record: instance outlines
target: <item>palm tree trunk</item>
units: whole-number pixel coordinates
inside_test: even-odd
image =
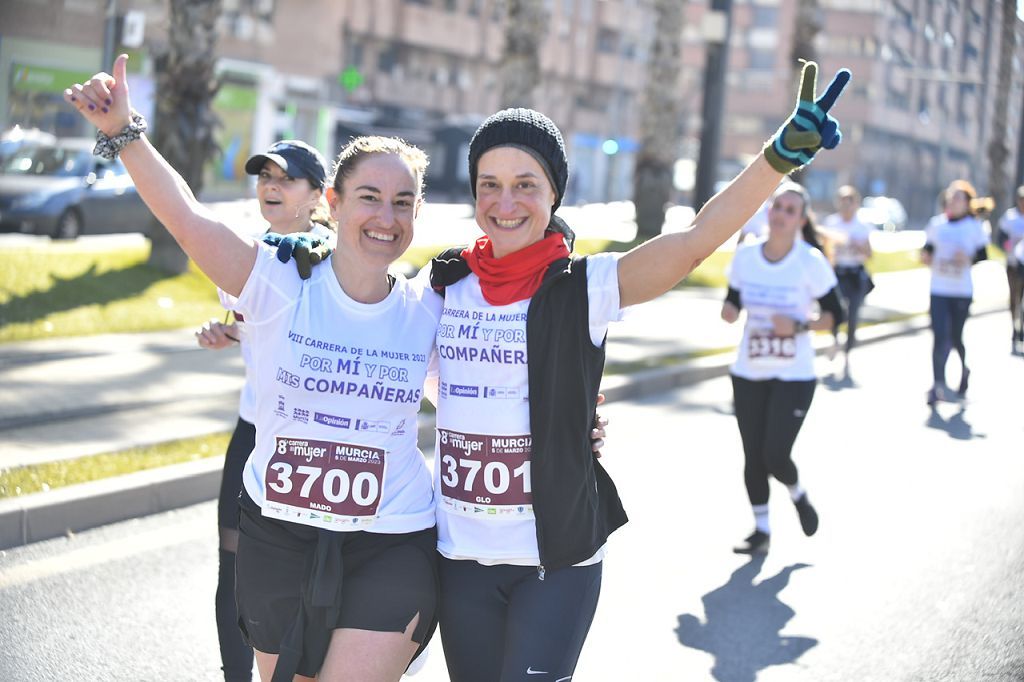
[[[678,84],[680,70],[684,3],[679,0],[655,0],[655,29],[644,90],[641,117],[640,148],[637,153],[634,174],[634,202],[639,236],[652,237],[660,233],[665,217],[665,208],[671,197],[673,186],[673,167],[680,150],[681,101]]]
[[[1009,194],[1009,178],[1006,166],[1010,153],[1007,142],[1010,136],[1009,121],[1009,97],[1011,90],[1013,74],[1013,60],[1015,45],[1015,32],[1017,21],[1015,0],[1003,0],[1001,4],[1002,12],[1000,39],[1000,52],[994,103],[990,142],[988,148],[989,174],[989,192],[996,202],[996,211],[1000,211],[1005,207]]]
[[[548,16],[543,0],[507,0],[508,9],[505,36],[506,42],[499,72],[501,90],[500,99],[500,107],[532,107],[534,90],[540,79],[540,63],[539,50],[547,32]]]
[[[170,21],[167,48],[155,55],[156,71],[156,110],[154,126],[153,144],[198,197],[203,185],[203,169],[207,161],[221,153],[213,134],[220,123],[212,108],[213,99],[219,86],[214,70],[217,38],[216,23],[222,8],[222,0],[169,0]],[[148,265],[172,273],[182,273],[188,268],[188,258],[166,230],[158,224],[153,224],[150,231],[151,249]]]
[[[791,63],[793,75],[793,90],[801,77],[804,61],[817,61],[817,53],[815,45],[815,41],[823,26],[822,12],[818,0],[797,0],[796,17],[791,54]],[[800,169],[791,174],[792,179],[797,182],[802,182],[806,169]]]

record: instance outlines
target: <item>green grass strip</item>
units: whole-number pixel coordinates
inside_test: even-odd
[[[154,468],[198,460],[210,457],[224,456],[231,433],[225,432],[205,436],[173,441],[114,452],[0,470],[0,498],[11,498]]]
[[[0,343],[8,342],[109,333],[143,332],[196,327],[211,318],[223,316],[213,284],[193,266],[183,275],[169,276],[145,265],[149,250],[149,244],[101,250],[74,243],[56,242],[0,251]],[[728,251],[717,251],[710,256],[678,286],[724,288],[727,283],[727,270],[733,254]],[[876,253],[868,264],[873,274],[920,267],[916,251]],[[585,255],[608,251],[627,251],[641,242],[615,242],[599,239],[581,239],[576,242],[575,253]],[[401,260],[407,270],[416,272],[443,248],[430,246],[410,249]]]
[[[32,247],[0,250],[0,343],[5,342],[108,333],[153,331],[198,326],[210,318],[223,316],[214,285],[193,266],[184,275],[172,276],[145,265],[149,250],[148,244],[100,251],[59,243]]]

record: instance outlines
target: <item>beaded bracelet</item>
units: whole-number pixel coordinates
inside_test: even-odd
[[[92,152],[108,160],[114,160],[125,146],[141,137],[142,133],[147,129],[148,125],[144,117],[136,111],[132,110],[131,115],[131,122],[122,129],[120,133],[113,136],[109,136],[97,129],[95,146]]]

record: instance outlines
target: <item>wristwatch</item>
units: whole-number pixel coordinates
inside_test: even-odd
[[[800,333],[808,331],[810,328],[808,322],[799,320],[794,323],[794,333]]]

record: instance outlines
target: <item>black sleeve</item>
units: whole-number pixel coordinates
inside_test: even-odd
[[[980,247],[974,255],[973,259],[973,263],[977,263],[988,259],[987,248],[985,247]]]
[[[736,289],[729,286],[727,294],[724,300],[734,305],[738,310],[742,310],[742,305],[740,299],[740,292]]]
[[[1008,241],[1009,237],[1007,233],[1002,227],[998,227],[995,231],[994,240],[995,245],[1004,251],[1004,244]]]
[[[834,287],[817,300],[823,312],[827,311],[831,313],[833,317],[833,324],[838,325],[845,321],[845,315],[842,304],[835,287]]]

